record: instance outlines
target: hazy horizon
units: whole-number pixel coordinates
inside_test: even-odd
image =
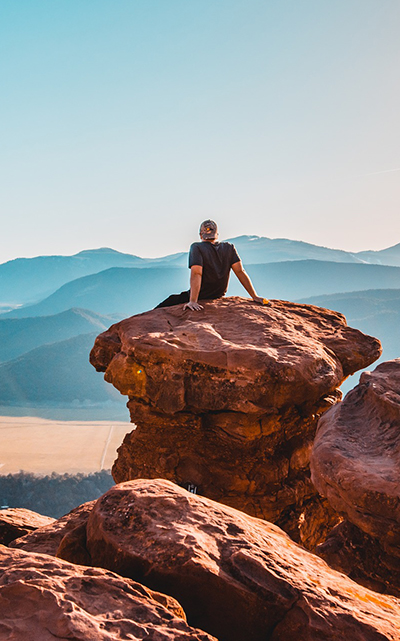
[[[83,247],[72,253],[59,254],[51,253],[14,256],[3,261],[0,256],[0,265],[19,258],[32,258],[54,256],[73,256],[86,251],[113,250],[122,253],[135,255],[141,258],[147,259],[156,258],[161,258],[178,253],[187,253],[191,243],[200,240],[196,237],[189,241],[187,247],[179,249],[176,251],[167,251],[163,254],[146,255],[134,254],[133,252],[125,251],[119,248],[107,246],[89,247]],[[344,250],[340,247],[335,247],[327,245],[318,245],[297,239],[291,238],[271,238],[264,236],[260,236],[256,234],[241,234],[230,238],[221,238],[220,241],[229,240],[233,240],[245,236],[276,241],[283,240],[287,240],[295,242],[303,242],[307,244],[313,245],[332,250],[342,250],[353,254],[366,251],[377,251],[386,249],[400,244],[400,239],[394,242],[390,245],[374,249],[367,247],[355,251],[349,250]]]

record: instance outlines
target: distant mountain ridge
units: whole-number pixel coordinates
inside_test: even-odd
[[[0,364],[0,412],[1,405],[38,406],[66,406],[70,405],[81,406],[100,405],[106,403],[117,403],[121,401],[121,396],[97,374],[89,363],[88,355],[98,332],[94,332],[73,337],[67,340],[40,346],[12,360]]]
[[[189,270],[182,268],[112,268],[99,273],[77,279],[66,284],[50,296],[35,305],[22,307],[0,316],[0,320],[4,318],[18,318],[53,315],[75,307],[89,309],[101,315],[115,314],[120,318],[143,312],[154,307],[171,293],[176,293],[189,288]],[[358,263],[344,263],[310,260],[304,261],[291,261],[263,264],[248,264],[247,269],[259,294],[269,298],[292,300],[308,297],[335,293],[339,291],[346,292],[382,287],[386,289],[400,289],[400,267],[395,267]],[[230,280],[228,294],[246,296],[246,292],[233,274]]]
[[[111,317],[97,314],[89,310],[73,308],[56,315],[40,317],[0,319],[0,362],[9,361],[27,352],[40,346],[65,340],[81,334],[104,331],[114,321]]]
[[[109,247],[82,251],[72,256],[40,256],[32,258],[18,258],[0,265],[0,304],[4,306],[14,306],[36,302],[48,296],[66,283],[81,277],[100,272],[113,267],[157,268],[164,267],[187,267],[187,252],[182,252],[158,258],[142,258],[138,256],[119,252]],[[400,266],[400,243],[381,251],[366,251],[353,253],[319,246],[304,242],[286,239],[273,239],[255,236],[240,236],[228,240],[235,244],[243,261],[247,265],[309,259],[345,263],[363,263]]]
[[[170,256],[163,259],[144,259],[134,255],[124,254],[109,248],[102,248],[93,250],[85,250],[73,256],[43,256],[31,258],[18,258],[0,265],[0,302],[4,305],[18,305],[37,301],[48,296],[64,284],[81,277],[103,271],[112,267],[136,267],[157,266],[161,263],[173,267],[180,254]]]
[[[358,291],[313,297],[302,299],[304,303],[311,304],[341,312],[346,316],[348,324],[359,329],[365,333],[378,337],[381,341],[383,349],[382,357],[374,364],[373,369],[380,362],[400,357],[400,288],[398,289],[382,289]],[[358,380],[360,371],[342,385],[342,389],[346,392],[354,387]]]

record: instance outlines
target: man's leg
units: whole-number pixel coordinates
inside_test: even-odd
[[[155,307],[155,309],[159,308],[168,307],[189,302],[190,298],[190,291],[185,291],[178,294],[172,295],[170,296]]]

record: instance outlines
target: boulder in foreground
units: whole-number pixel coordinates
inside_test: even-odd
[[[89,517],[87,529],[87,546],[94,563],[135,579],[154,589],[174,596],[183,605],[190,624],[203,629],[224,641],[266,641],[341,641],[350,637],[352,641],[397,641],[400,637],[400,601],[393,597],[382,596],[362,587],[328,567],[324,561],[298,546],[276,526],[205,498],[196,496],[166,480],[137,480],[115,486],[98,500]]]
[[[61,545],[65,541],[70,540],[72,533],[79,531],[83,534],[82,539],[85,540],[86,524],[89,514],[96,501],[91,501],[77,507],[67,514],[59,519],[55,520],[31,533],[12,541],[9,547],[21,549],[26,551],[56,556]],[[75,562],[84,565],[90,565],[90,560],[84,548],[78,560],[77,555],[77,550],[75,550]],[[64,558],[62,554],[60,556]]]
[[[44,516],[24,508],[8,508],[0,510],[0,544],[7,545],[15,539],[31,533],[40,528],[49,525],[55,521],[52,517]]]
[[[0,639],[18,641],[54,641],[58,639],[69,639],[78,641],[141,641],[146,638],[161,641],[213,641],[211,636],[188,625],[183,618],[184,614],[179,604],[172,598],[152,591],[139,584],[102,569],[77,566],[46,555],[25,552],[0,546]]]

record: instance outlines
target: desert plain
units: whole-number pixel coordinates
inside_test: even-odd
[[[128,422],[98,421],[68,421],[52,420],[35,417],[20,417],[0,416],[0,475],[13,474],[22,471],[41,475],[55,472],[61,474],[90,473],[110,469],[116,456],[116,451],[127,432],[132,430],[132,424]]]

